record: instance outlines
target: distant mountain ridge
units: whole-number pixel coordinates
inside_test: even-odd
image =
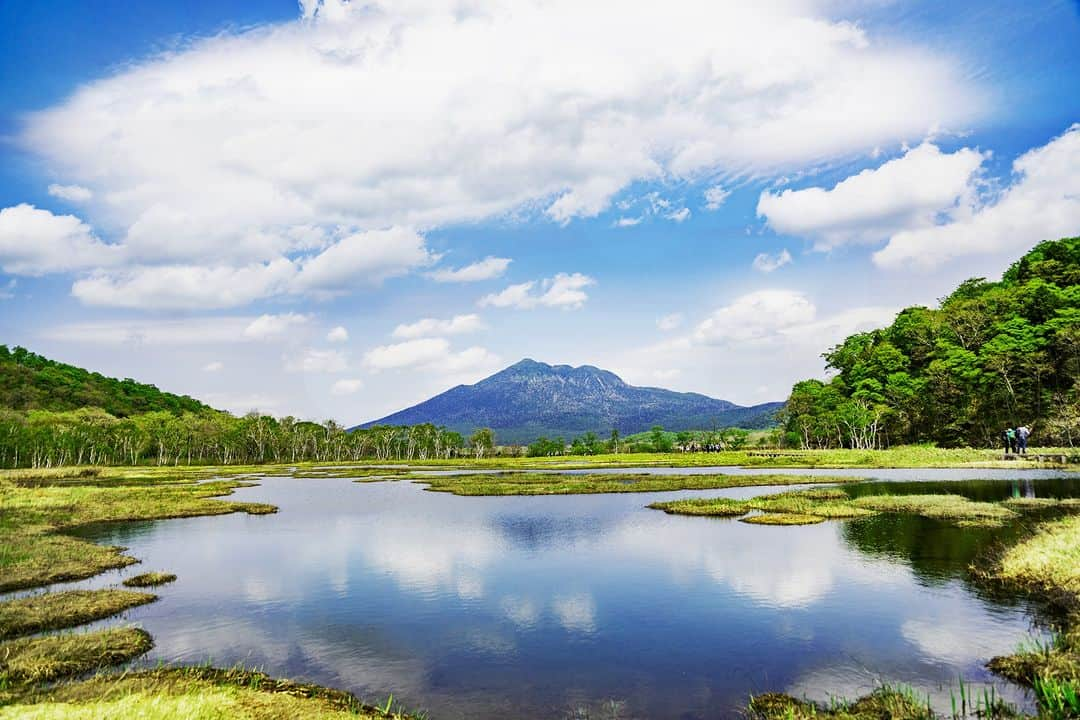
[[[460,385],[417,405],[359,426],[387,425],[409,425],[429,422],[467,434],[480,427],[492,427],[499,443],[527,443],[541,436],[571,438],[589,431],[605,435],[615,428],[625,435],[643,431],[658,424],[669,430],[681,430],[731,427],[760,428],[774,425],[773,416],[783,403],[775,402],[747,407],[695,393],[682,393],[659,388],[631,386],[612,372],[591,366],[550,365],[530,359],[525,359],[473,385]]]

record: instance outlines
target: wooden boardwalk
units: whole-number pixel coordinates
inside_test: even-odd
[[[1069,460],[1068,455],[1061,453],[1011,453],[1005,452],[1002,457],[1003,460],[1025,460],[1043,463],[1063,464],[1067,464]]]

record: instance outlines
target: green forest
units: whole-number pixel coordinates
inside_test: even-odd
[[[997,283],[979,277],[964,282],[935,308],[911,307],[901,311],[889,327],[851,336],[824,354],[828,368],[835,373],[828,381],[808,380],[796,383],[781,416],[787,444],[809,448],[878,448],[901,444],[931,442],[943,446],[998,447],[1004,428],[1028,425],[1037,444],[1074,446],[1080,438],[1080,237],[1040,243],[1008,269]]]
[[[23,411],[35,410],[68,411],[88,407],[97,407],[116,417],[126,417],[154,411],[164,411],[172,413],[205,411],[210,408],[197,400],[164,392],[153,385],[139,383],[130,379],[118,380],[74,366],[54,361],[20,347],[9,350],[8,346],[0,345],[0,407]]]

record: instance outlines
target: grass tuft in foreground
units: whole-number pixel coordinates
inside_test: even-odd
[[[18,686],[52,681],[123,663],[149,651],[153,644],[151,636],[143,630],[134,628],[120,628],[77,634],[62,634],[20,639],[0,644],[0,686]]]
[[[133,576],[124,580],[122,584],[127,587],[154,587],[174,582],[177,578],[176,574],[152,571]]]
[[[1013,655],[993,658],[987,665],[993,672],[1033,689],[1043,718],[1080,718],[1080,516],[1067,516],[1042,523],[1030,537],[1002,551],[994,568],[989,573],[982,573],[982,580],[1027,593],[1044,600],[1064,612],[1064,621],[1060,623],[1059,632],[1052,641],[1030,643]]]
[[[407,720],[408,716],[393,707],[393,698],[376,706],[365,703],[352,694],[315,685],[274,679],[262,673],[238,669],[225,670],[203,667],[189,667],[100,676],[84,682],[64,685],[27,699],[37,704],[24,703],[0,709],[0,718],[71,719],[162,720],[175,718],[215,720],[231,719],[250,720],[333,720],[346,717],[367,720]]]
[[[750,717],[766,720],[809,720],[813,718],[833,718],[845,720],[933,720],[935,716],[925,698],[919,698],[910,688],[896,688],[885,686],[864,697],[852,702],[835,700],[827,707],[779,693],[769,693],[752,697],[747,711]]]
[[[112,589],[97,590],[75,590],[34,595],[0,603],[0,640],[51,630],[68,628],[109,617],[131,608],[155,601],[158,597],[152,594]]]

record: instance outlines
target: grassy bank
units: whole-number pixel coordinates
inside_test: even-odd
[[[158,474],[136,475],[128,471],[71,477],[59,473],[29,478],[19,472],[0,474],[0,592],[89,577],[105,570],[131,564],[134,560],[123,555],[120,548],[105,547],[67,535],[63,531],[94,523],[131,520],[146,520],[244,512],[259,514],[274,512],[275,508],[265,504],[226,502],[218,499],[244,484],[236,480],[196,483],[194,477],[163,477]]]
[[[776,517],[749,516],[744,521],[765,524],[807,524],[829,519],[852,518],[883,513],[910,514],[962,525],[995,527],[1019,519],[1024,512],[1040,512],[1050,510],[1069,511],[1080,510],[1080,504],[1075,501],[1043,499],[1037,502],[1010,500],[999,502],[977,502],[958,495],[942,494],[908,495],[871,495],[853,498],[839,488],[817,488],[739,500],[724,498],[698,498],[654,503],[648,506],[671,514],[724,517],[741,517],[756,510]]]
[[[73,676],[126,662],[146,652],[154,645],[149,634],[138,628],[116,628],[94,632],[61,634],[11,640],[0,645],[0,687],[14,689]]]
[[[0,603],[0,640],[51,630],[68,628],[113,616],[133,607],[156,601],[157,596],[147,593],[109,589],[99,590],[75,590],[34,595]]]
[[[39,692],[7,707],[0,707],[0,719],[13,718],[83,720],[106,718],[121,720],[170,720],[177,718],[196,720],[330,720],[356,718],[363,720],[407,720],[408,716],[392,707],[392,699],[378,706],[365,702],[351,694],[314,685],[274,679],[262,673],[237,669],[223,670],[205,667],[190,667],[126,673],[122,675],[108,675]]]
[[[1033,467],[1055,467],[1055,464],[1040,464],[1027,460],[1003,460],[1003,451],[999,449],[942,448],[926,445],[911,445],[878,450],[804,450],[790,449],[770,450],[754,449],[709,453],[664,453],[604,454],[588,456],[518,457],[496,457],[480,459],[459,458],[450,460],[402,461],[385,461],[385,465],[503,469],[584,469],[644,466],[673,467],[730,466],[769,468],[947,468],[986,467],[1016,468]],[[1031,448],[1029,454],[1050,453],[1073,458],[1074,463],[1080,461],[1080,450],[1065,448]]]
[[[726,475],[720,474],[696,475],[608,474],[525,473],[512,472],[508,473],[441,476],[436,477],[411,475],[406,476],[427,484],[429,490],[468,496],[539,495],[623,493],[788,485],[795,483],[826,483],[830,484],[860,481],[862,478],[816,476],[794,478],[790,475]]]

